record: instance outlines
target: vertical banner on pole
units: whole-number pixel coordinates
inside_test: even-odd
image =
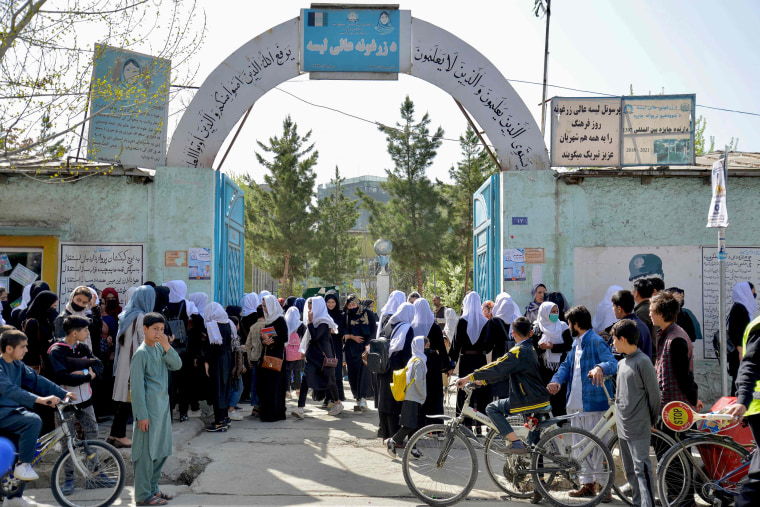
[[[726,179],[724,167],[725,163],[725,159],[716,161],[712,167],[711,181],[712,183],[712,197],[708,217],[707,228],[715,228],[726,227],[729,225],[726,201]]]

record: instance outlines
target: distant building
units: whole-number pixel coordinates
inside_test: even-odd
[[[381,188],[380,184],[386,182],[388,178],[375,176],[361,176],[347,179],[342,183],[343,194],[352,199],[360,199],[355,191],[360,190],[375,200],[380,202],[387,203],[390,199],[388,193]],[[355,225],[350,231],[359,233],[368,231],[369,212],[362,209]],[[333,183],[319,184],[317,193],[320,200],[329,196],[334,188]]]

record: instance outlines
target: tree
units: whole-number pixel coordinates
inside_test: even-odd
[[[451,255],[455,264],[464,263],[464,288],[465,294],[469,287],[469,275],[472,270],[473,238],[473,205],[472,196],[490,175],[498,174],[499,168],[480,144],[476,133],[470,126],[459,139],[461,150],[462,160],[450,168],[449,175],[454,183],[450,185],[443,185],[443,193],[447,206],[449,220],[451,225],[447,250]]]
[[[252,246],[253,259],[256,265],[282,280],[281,285],[288,296],[292,294],[294,277],[302,275],[312,246],[317,213],[312,204],[316,175],[313,170],[318,156],[313,144],[303,148],[309,142],[311,131],[302,137],[298,134],[297,126],[288,115],[283,122],[283,132],[281,137],[270,137],[268,146],[257,140],[260,150],[272,155],[272,161],[256,152],[257,161],[269,171],[264,176],[264,185],[258,185],[249,178],[247,184],[250,190],[246,200],[246,212],[247,218],[246,235]]]
[[[444,133],[440,126],[431,136],[428,126],[430,122],[427,112],[417,124],[414,119],[414,105],[408,95],[400,108],[402,120],[395,128],[380,125],[378,129],[386,135],[388,152],[394,163],[394,168],[386,171],[387,181],[380,186],[390,194],[389,203],[376,202],[361,192],[362,205],[370,211],[370,231],[376,236],[384,237],[393,243],[392,262],[402,269],[412,269],[416,275],[417,289],[422,290],[423,280],[422,267],[436,267],[440,262],[442,240],[446,227],[441,218],[440,208],[441,200],[438,190],[426,175],[426,170],[432,163]]]
[[[360,266],[358,239],[348,231],[355,225],[360,213],[357,207],[357,202],[344,195],[342,183],[346,180],[340,177],[339,169],[336,165],[334,178],[330,182],[333,186],[331,194],[318,202],[316,236],[319,240],[319,244],[314,246],[319,249],[312,272],[313,276],[320,278],[324,283],[338,284],[357,273]]]
[[[53,6],[45,0],[2,0],[0,5],[0,87],[3,91],[0,101],[0,156],[9,159],[28,154],[50,158],[60,158],[71,147],[79,147],[80,128],[92,117],[109,111],[88,111],[94,44],[98,43],[151,54],[157,57],[172,60],[175,82],[189,81],[195,74],[187,65],[189,57],[200,47],[205,33],[205,15],[197,13],[195,2],[182,2],[178,0],[71,0],[58,2]],[[146,108],[159,97],[145,97]]]

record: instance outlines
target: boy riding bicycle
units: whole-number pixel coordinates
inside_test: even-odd
[[[497,382],[509,378],[510,397],[492,402],[486,407],[486,412],[507,442],[507,454],[527,454],[526,444],[520,440],[507,420],[507,415],[537,411],[544,411],[550,409],[550,396],[540,376],[538,358],[530,338],[532,334],[531,323],[526,317],[519,317],[513,321],[511,328],[517,345],[497,360],[476,370],[468,376],[457,381],[457,387],[464,387],[469,381],[480,385]]]

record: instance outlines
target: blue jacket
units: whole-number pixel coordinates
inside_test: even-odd
[[[588,330],[582,337],[581,372],[574,372],[577,339],[575,341],[571,350],[554,375],[551,381],[561,385],[567,383],[568,387],[567,394],[568,400],[571,392],[573,375],[578,374],[582,375],[582,389],[583,411],[588,412],[606,411],[609,407],[605,393],[603,388],[594,386],[588,376],[588,372],[597,366],[601,367],[605,375],[614,375],[617,371],[617,361],[605,341],[596,333],[592,330]],[[613,394],[613,383],[608,379],[605,384],[609,393]]]

